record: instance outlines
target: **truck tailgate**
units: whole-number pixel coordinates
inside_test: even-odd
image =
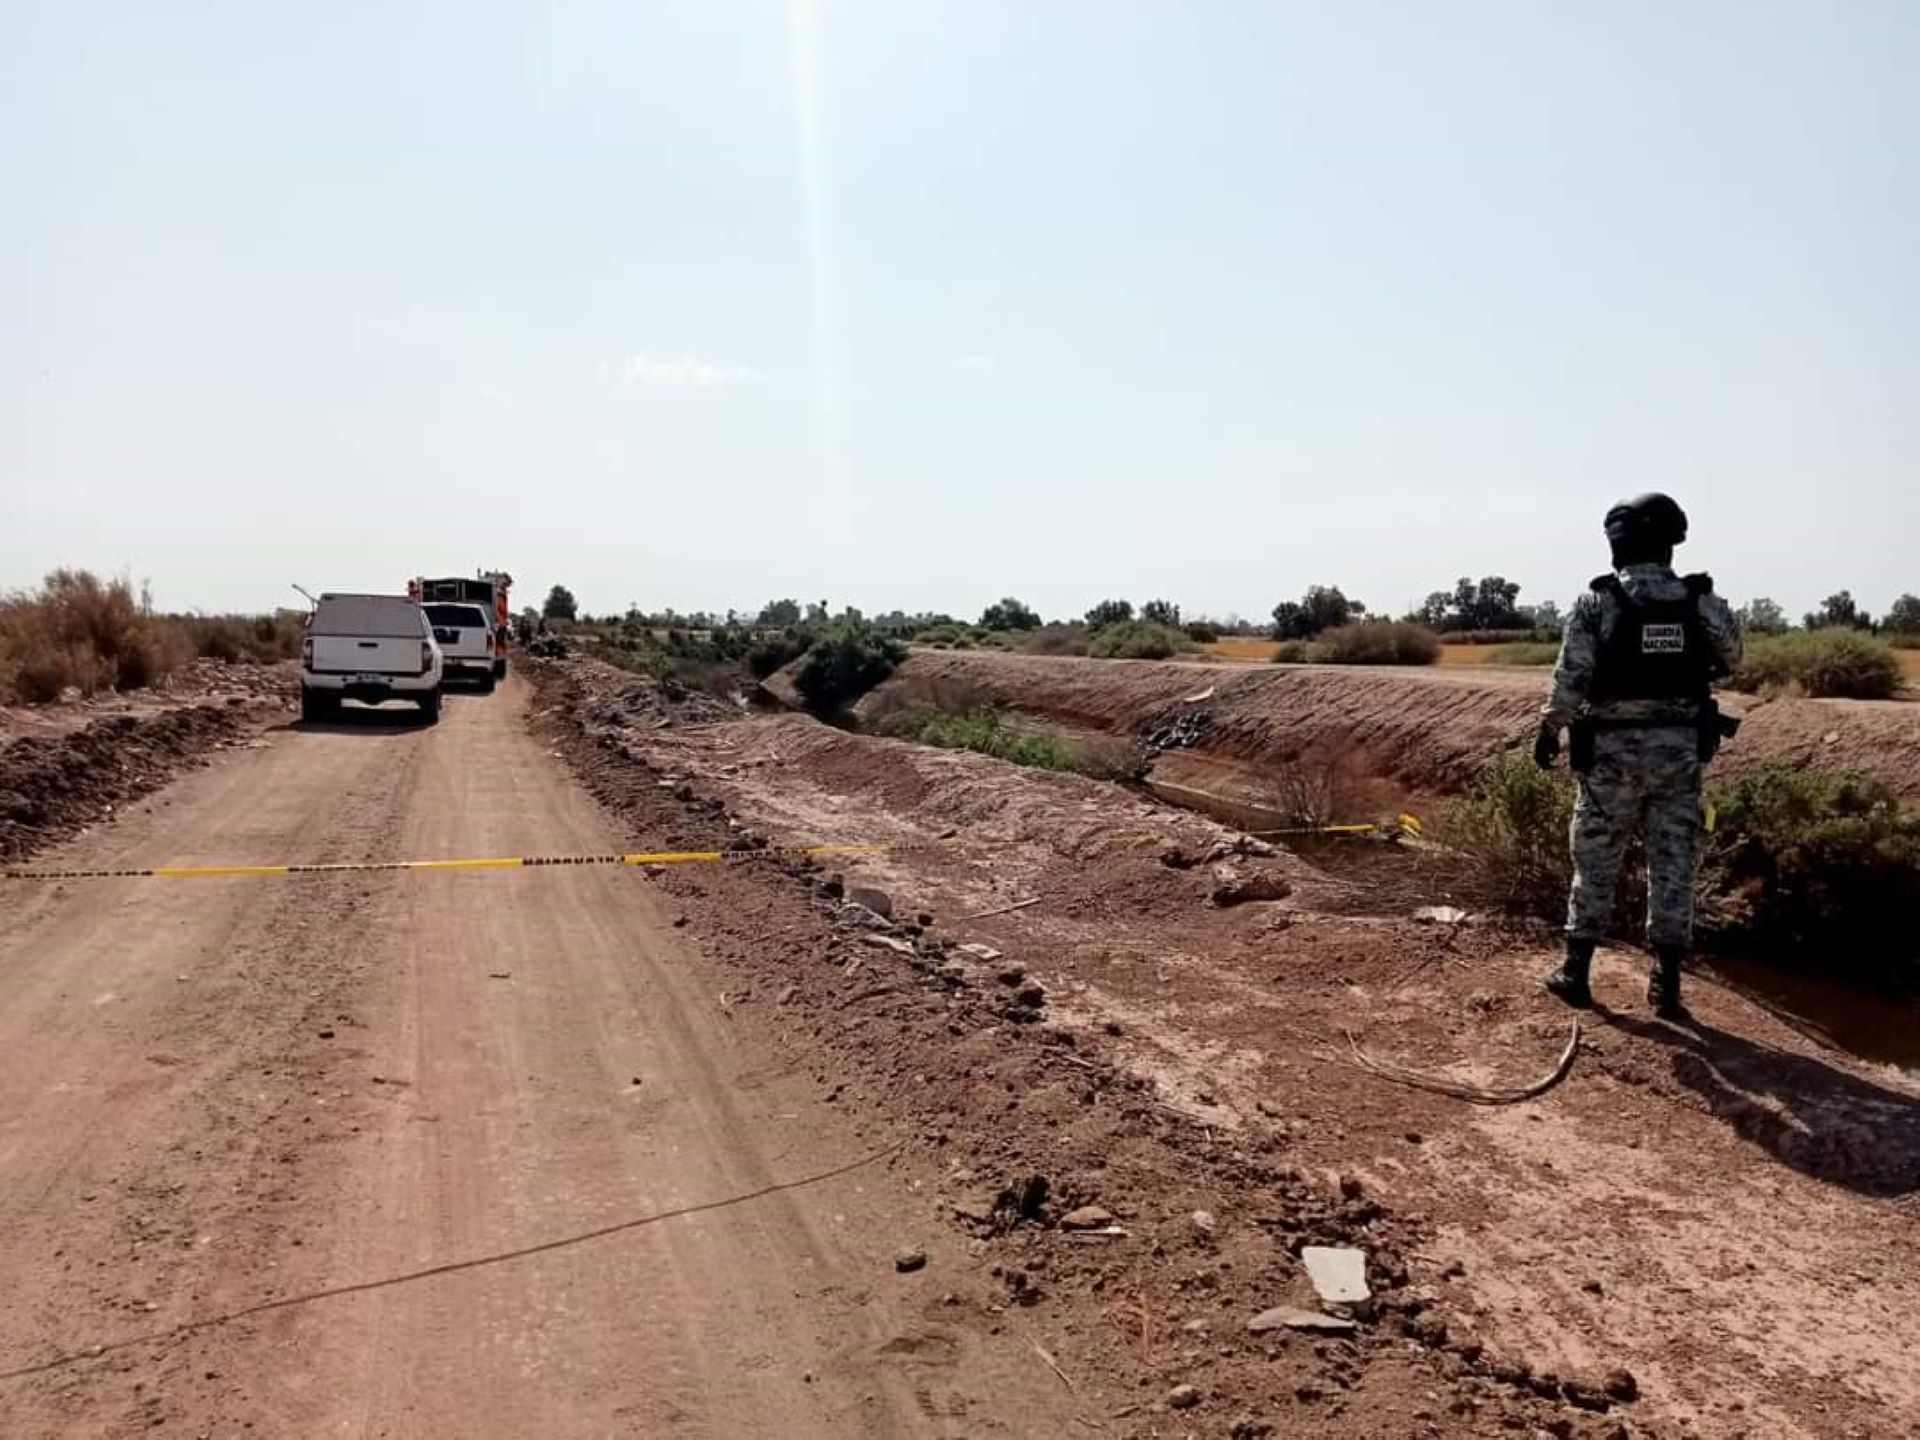
[[[441,646],[444,658],[450,662],[481,662],[492,660],[492,651],[487,642],[487,632],[479,629],[456,629],[448,627],[435,627],[435,635]]]
[[[358,636],[314,635],[312,639],[313,653],[311,669],[318,673],[383,675],[418,675],[422,673],[422,637]]]

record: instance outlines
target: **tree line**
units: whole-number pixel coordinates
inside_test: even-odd
[[[1521,631],[1557,636],[1565,620],[1556,602],[1520,603],[1521,585],[1496,575],[1479,578],[1460,577],[1450,590],[1437,590],[1400,619],[1445,634]],[[742,627],[773,629],[825,625],[835,617],[826,599],[805,603],[787,597],[770,601],[755,611],[643,613],[636,604],[624,618],[657,628],[702,630]],[[1272,610],[1269,633],[1278,640],[1311,639],[1332,628],[1369,619],[1384,619],[1336,585],[1313,584],[1296,600],[1283,600]],[[1236,618],[1183,620],[1181,606],[1166,599],[1151,599],[1137,607],[1127,599],[1104,599],[1091,606],[1079,620],[1091,633],[1136,621],[1182,632],[1202,644],[1224,633],[1257,634],[1255,624]],[[1847,629],[1901,635],[1920,635],[1920,596],[1904,593],[1877,619],[1859,605],[1848,590],[1840,590],[1803,616],[1800,629]],[[902,637],[966,623],[947,613],[890,611],[870,617],[849,606],[837,617]],[[976,627],[995,632],[1029,632],[1043,628],[1042,615],[1017,597],[1005,596],[983,608]],[[1758,635],[1781,634],[1796,628],[1782,606],[1769,597],[1757,597],[1736,609],[1745,631]],[[575,595],[565,585],[554,585],[540,612],[548,620],[580,619]]]

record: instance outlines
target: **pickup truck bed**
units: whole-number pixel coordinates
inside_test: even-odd
[[[303,646],[301,680],[303,719],[323,719],[336,713],[345,698],[376,704],[389,699],[409,699],[418,704],[427,723],[438,721],[444,660],[421,607],[404,597],[324,594],[315,608]]]

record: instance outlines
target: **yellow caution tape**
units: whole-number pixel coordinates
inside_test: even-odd
[[[1366,836],[1387,839],[1420,839],[1422,832],[1421,823],[1417,817],[1407,813],[1403,813],[1390,822],[1352,823],[1248,832],[1256,838],[1265,839],[1324,835],[1329,836]]]
[[[477,857],[384,861],[289,864],[237,864],[179,865],[118,869],[0,870],[0,880],[42,881],[114,878],[167,878],[280,877],[327,874],[406,871],[425,872],[592,866],[662,866],[698,863],[735,863],[779,857],[872,853],[899,847],[871,844],[834,844],[789,848],[767,848],[733,851],[670,851],[561,856]]]
[[[559,856],[505,856],[383,861],[256,864],[171,865],[141,868],[44,870],[36,869],[0,869],[0,880],[25,881],[144,878],[178,879],[292,876],[379,872],[446,872],[594,866],[644,867],[710,863],[739,863],[781,858],[810,858],[944,849],[956,841],[877,843],[827,843],[795,847],[767,847],[737,850],[683,850]],[[1271,834],[1405,834],[1416,838],[1420,832],[1418,819],[1403,813],[1396,824],[1337,825]],[[1121,837],[1132,847],[1156,837],[1149,836]],[[994,842],[959,841],[971,845]]]

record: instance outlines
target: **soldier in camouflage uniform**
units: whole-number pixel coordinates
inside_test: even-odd
[[[1711,697],[1711,682],[1729,673],[1741,658],[1741,639],[1735,618],[1706,575],[1678,576],[1671,566],[1673,547],[1686,539],[1686,516],[1670,497],[1651,493],[1614,506],[1604,522],[1615,566],[1573,604],[1534,752],[1541,769],[1550,768],[1560,749],[1562,728],[1572,729],[1571,760],[1579,785],[1570,837],[1574,874],[1568,908],[1566,960],[1544,982],[1550,991],[1577,1008],[1592,1004],[1589,978],[1592,956],[1609,928],[1623,854],[1636,831],[1645,835],[1649,874],[1648,938],[1656,957],[1649,974],[1648,1002],[1663,1020],[1684,1019],[1680,995],[1681,965],[1692,939],[1694,869],[1701,823],[1703,770],[1726,728]]]

